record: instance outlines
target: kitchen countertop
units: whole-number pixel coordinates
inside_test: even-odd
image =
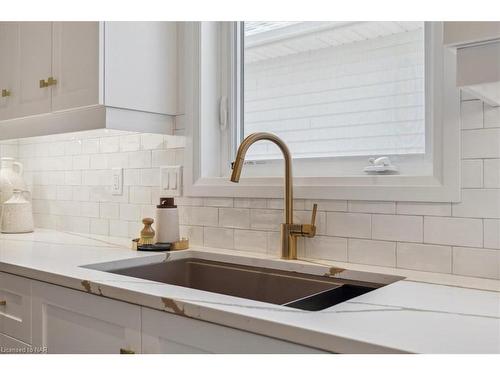
[[[289,341],[329,351],[343,353],[500,353],[500,281],[362,265],[328,261],[284,261],[268,255],[197,247],[184,251],[165,253],[136,252],[128,249],[129,240],[37,229],[35,233],[18,235],[0,235],[0,271],[6,272],[95,294]],[[321,311],[309,312],[260,302],[108,273],[101,270],[116,268],[124,265],[152,263],[191,256],[214,260],[289,270],[320,275],[327,273],[333,276],[340,269],[347,269],[343,275],[359,271],[401,276],[405,279]]]

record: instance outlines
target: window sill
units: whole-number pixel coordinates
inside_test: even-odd
[[[460,183],[441,184],[436,178],[429,176],[363,176],[361,177],[337,177],[333,178],[311,177],[300,177],[294,178],[294,198],[301,199],[367,200],[390,201],[437,202],[460,202]],[[200,178],[194,184],[186,186],[186,196],[269,198],[279,198],[283,196],[283,178],[277,177],[242,178],[238,184],[232,183],[226,178]]]

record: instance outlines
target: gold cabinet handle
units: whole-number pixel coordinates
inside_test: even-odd
[[[41,88],[45,88],[49,86],[48,82],[43,79],[39,80],[39,87]]]
[[[0,300],[0,306],[5,306],[7,304],[6,300]]]
[[[57,79],[55,79],[52,77],[48,77],[47,82],[48,86],[52,86],[57,84]]]
[[[121,348],[120,349],[120,354],[135,354],[135,351],[127,349]]]
[[[7,89],[2,89],[1,96],[3,97],[7,97],[11,96],[11,91]]]

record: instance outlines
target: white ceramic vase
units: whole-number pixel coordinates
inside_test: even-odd
[[[34,222],[33,218],[32,205],[23,195],[23,191],[14,188],[12,197],[4,203],[0,223],[1,221],[1,233],[26,233],[33,232],[34,228]]]
[[[20,162],[16,162],[14,158],[6,157],[0,158],[0,205],[10,199],[13,194],[13,189],[18,189],[23,191],[26,190],[25,184],[24,180],[22,176],[23,172],[23,166]]]

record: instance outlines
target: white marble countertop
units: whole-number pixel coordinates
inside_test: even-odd
[[[88,236],[41,229],[32,234],[14,235],[0,235],[0,271],[14,274],[128,302],[277,338],[333,352],[348,353],[391,353],[400,352],[423,353],[500,353],[500,281],[481,279],[325,261],[285,261],[265,255],[196,247],[189,250],[169,253],[169,259],[194,256],[208,259],[318,274],[329,273],[332,267],[361,271],[404,276],[405,280],[399,281],[319,312],[304,311],[255,301],[118,275],[91,268],[109,269],[132,262],[139,264],[152,263],[166,260],[166,254],[129,251],[127,240],[95,236]]]

